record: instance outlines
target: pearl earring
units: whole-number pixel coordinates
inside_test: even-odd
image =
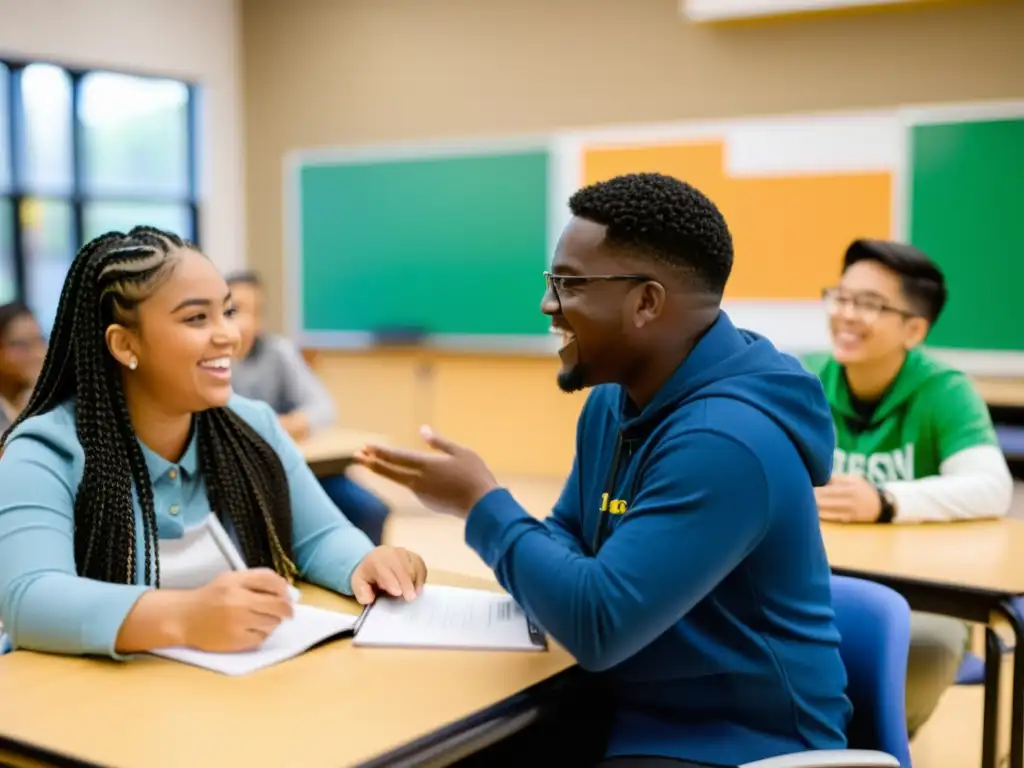
[[[129,369],[133,371],[136,370],[138,364],[136,359],[134,358],[133,357],[129,363]]]

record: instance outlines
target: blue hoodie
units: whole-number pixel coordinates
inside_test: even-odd
[[[852,712],[831,601],[830,577],[812,489],[830,477],[835,438],[830,410],[818,380],[761,336],[735,328],[724,311],[648,406],[639,412],[619,385],[594,388],[579,418],[575,462],[553,514],[542,522],[528,514],[503,488],[490,492],[469,512],[465,538],[529,615],[571,653],[584,669],[600,673],[611,691],[615,708],[608,755],[655,755],[729,765],[810,749],[844,749],[845,729]]]

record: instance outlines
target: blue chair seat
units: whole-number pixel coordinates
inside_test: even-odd
[[[985,680],[985,665],[984,660],[972,652],[967,652],[958,671],[955,685],[974,685],[983,684]]]
[[[876,583],[850,577],[832,575],[831,579],[833,604],[838,628],[841,636],[840,651],[848,676],[847,694],[853,705],[854,714],[847,731],[849,749],[814,751],[775,757],[749,763],[740,768],[912,768],[906,727],[905,684],[910,638],[910,609],[906,600],[892,589]]]
[[[1004,425],[996,425],[996,434],[1002,449],[1005,455],[1010,458],[1024,458],[1024,427]]]

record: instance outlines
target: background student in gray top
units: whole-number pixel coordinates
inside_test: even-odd
[[[317,430],[330,426],[337,417],[332,399],[293,343],[282,336],[262,332],[263,284],[257,273],[246,271],[229,276],[228,281],[237,312],[236,320],[242,339],[238,359],[233,366],[232,380],[234,390],[241,395],[268,403],[276,412],[282,425],[296,441],[301,441]],[[381,499],[343,474],[319,480],[325,491],[351,521],[368,535],[374,544],[381,545],[384,524],[390,510]]]

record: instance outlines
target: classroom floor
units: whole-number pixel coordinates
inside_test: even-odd
[[[463,542],[463,522],[455,518],[430,513],[407,491],[370,475],[360,468],[354,468],[351,476],[377,492],[390,503],[394,511],[385,534],[388,543],[415,549],[425,560],[428,567],[493,579],[493,574]],[[944,696],[937,711],[915,738],[912,749],[915,768],[968,768],[980,761],[983,696],[981,686],[951,688]],[[501,478],[528,511],[541,518],[548,514],[561,488],[561,482],[548,478]],[[1011,516],[1024,519],[1024,483],[1017,483]]]

